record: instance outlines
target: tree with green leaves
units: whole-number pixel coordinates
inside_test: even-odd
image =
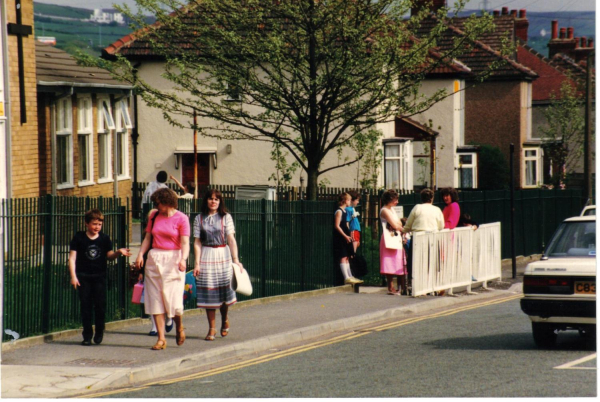
[[[426,7],[406,18],[414,2],[405,0],[195,0],[185,3],[175,0],[136,0],[139,11],[137,15],[127,7],[117,7],[134,22],[136,41],[142,41],[165,60],[164,78],[172,83],[172,89],[165,90],[139,77],[132,62],[119,54],[111,61],[81,56],[82,63],[109,69],[115,77],[132,84],[146,103],[161,110],[165,118],[175,127],[200,129],[203,136],[231,139],[245,139],[277,143],[287,151],[307,174],[307,199],[316,199],[319,175],[355,163],[364,156],[360,153],[332,164],[324,162],[328,153],[342,149],[351,151],[354,138],[400,116],[411,116],[426,110],[449,94],[442,89],[428,97],[419,92],[421,81],[436,68],[450,64],[463,52],[468,52],[480,35],[493,29],[493,19],[489,15],[471,18],[464,24],[463,34],[454,38],[452,49],[441,51],[436,46],[441,35],[448,30],[449,8],[436,11],[435,26],[425,32],[420,29],[422,20],[432,17]],[[191,117],[194,110],[209,124],[194,128]],[[155,15],[157,23],[151,26],[146,23],[146,14]],[[454,13],[463,8],[465,0],[456,1]]]
[[[562,187],[568,174],[574,173],[576,166],[582,164],[581,160],[583,155],[585,122],[584,114],[585,108],[585,100],[571,83],[565,80],[561,86],[559,95],[551,93],[551,104],[542,111],[547,124],[539,127],[542,134],[545,154],[558,169],[554,169],[552,176],[552,184],[557,187]]]

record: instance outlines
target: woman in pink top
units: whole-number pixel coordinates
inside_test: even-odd
[[[176,327],[176,345],[182,345],[186,337],[182,323],[183,305],[183,294],[185,283],[185,274],[189,252],[189,246],[190,226],[188,217],[177,210],[178,198],[175,192],[167,188],[162,188],[152,194],[151,199],[158,211],[150,218],[146,230],[146,234],[135,263],[137,267],[143,267],[144,253],[149,250],[144,273],[145,279],[144,305],[146,314],[153,315],[157,325],[158,340],[151,350],[161,350],[166,348],[165,329],[165,314],[174,320]]]
[[[458,195],[457,190],[451,187],[441,189],[441,195],[443,200],[446,205],[443,211],[444,221],[444,229],[452,229],[457,228],[460,217],[460,208],[458,202]]]

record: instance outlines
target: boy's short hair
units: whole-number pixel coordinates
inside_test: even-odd
[[[353,201],[360,198],[360,193],[358,191],[354,190],[349,190],[348,193],[351,197],[352,202]]]
[[[159,171],[156,177],[157,181],[160,183],[164,183],[167,181],[168,177],[168,175],[166,171]]]
[[[98,220],[102,222],[103,222],[104,218],[102,212],[98,209],[92,209],[88,211],[87,211],[84,216],[86,224],[91,222],[94,220]]]
[[[190,181],[191,182],[187,182],[185,186],[189,194],[195,194],[195,190],[196,188],[194,182]]]
[[[434,198],[434,191],[428,188],[424,188],[420,193],[420,197],[422,202],[424,203],[428,203],[432,202]]]

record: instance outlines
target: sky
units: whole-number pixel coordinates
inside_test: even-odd
[[[499,9],[504,6],[509,7],[509,9],[525,9],[538,12],[547,11],[595,11],[595,0],[487,0],[489,9]],[[61,5],[85,8],[89,9],[100,8],[111,8],[113,4],[127,4],[131,6],[135,6],[135,0],[35,0],[36,2]],[[467,5],[466,9],[480,9],[485,0],[470,0]]]

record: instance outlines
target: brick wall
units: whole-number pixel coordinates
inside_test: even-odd
[[[506,158],[507,162],[511,159],[509,149],[511,141],[515,146],[515,180],[516,186],[520,187],[521,176],[520,172],[522,143],[525,139],[523,129],[523,121],[521,105],[522,90],[520,82],[512,81],[503,81],[499,82],[486,82],[473,87],[468,87],[466,91],[465,120],[465,143],[470,144],[474,142],[492,145],[500,148]]]
[[[38,136],[36,82],[35,49],[34,36],[23,37],[23,48],[27,118],[27,122],[22,125],[20,120],[21,106],[19,91],[18,44],[17,35],[8,35],[9,70],[10,84],[11,139],[12,193],[8,195],[16,198],[33,197],[40,195],[39,170],[40,163],[38,156],[39,147]],[[22,23],[33,27],[33,0],[22,0]],[[16,15],[15,0],[6,0],[8,22],[16,23]]]

